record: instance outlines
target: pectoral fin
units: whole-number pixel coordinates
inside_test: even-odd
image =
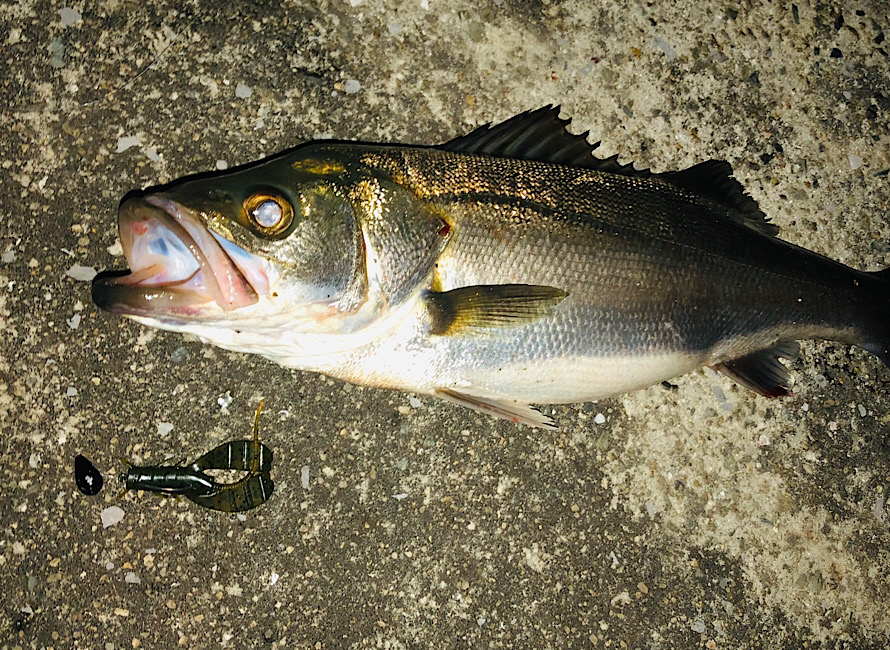
[[[799,344],[795,341],[781,341],[772,347],[742,357],[716,365],[712,368],[725,374],[738,383],[765,397],[782,397],[792,394],[789,388],[790,378],[787,368],[781,363],[780,358],[792,361],[796,360],[799,354]]]
[[[553,419],[531,406],[514,400],[504,399],[497,399],[485,396],[475,395],[449,388],[440,388],[435,391],[435,395],[444,400],[481,412],[517,423],[521,423],[534,427],[549,429],[557,429],[556,424]]]
[[[443,292],[427,292],[425,299],[432,321],[431,333],[437,335],[450,335],[466,328],[486,328],[516,325],[538,319],[550,313],[554,306],[568,295],[564,290],[548,286],[516,284],[478,285],[463,287]]]

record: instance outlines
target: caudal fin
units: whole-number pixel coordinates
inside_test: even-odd
[[[887,307],[878,310],[876,331],[871,339],[859,344],[862,348],[875,355],[883,361],[890,368],[890,301],[890,268],[875,272],[865,273],[877,280],[879,299]]]

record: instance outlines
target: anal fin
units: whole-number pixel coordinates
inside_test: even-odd
[[[485,396],[473,395],[450,388],[440,388],[435,391],[436,396],[444,400],[481,412],[517,423],[522,423],[529,426],[547,429],[556,429],[557,425],[553,419],[531,406],[514,400],[493,398]]]
[[[795,341],[780,341],[772,347],[749,354],[740,358],[714,365],[714,369],[721,372],[740,384],[765,397],[783,397],[792,394],[789,388],[790,376],[787,367],[781,363],[780,358],[792,361],[796,360],[799,354],[799,344]]]

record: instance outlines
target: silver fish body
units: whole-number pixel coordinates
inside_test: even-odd
[[[100,305],[155,327],[193,333],[224,348],[261,354],[287,367],[315,371],[356,383],[426,393],[526,424],[549,427],[550,421],[527,404],[590,401],[638,389],[709,364],[764,395],[787,395],[788,372],[778,359],[796,357],[798,339],[829,339],[862,346],[888,360],[886,275],[856,270],[776,238],[775,231],[734,179],[727,163],[710,162],[679,172],[653,174],[594,158],[582,137],[568,135],[556,109],[545,108],[432,148],[314,143],[240,171],[183,183],[121,204],[120,229],[132,275],[96,281],[93,298]]]

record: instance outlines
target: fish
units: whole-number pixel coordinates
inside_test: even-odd
[[[828,340],[863,347],[887,364],[890,356],[888,271],[860,271],[786,241],[735,177],[728,161],[709,160],[678,171],[656,172],[595,155],[587,133],[571,134],[558,106],[544,106],[434,146],[321,141],[309,142],[262,161],[219,174],[197,176],[126,196],[118,211],[119,235],[130,272],[98,276],[91,287],[96,305],[151,327],[191,334],[224,349],[260,355],[288,368],[314,372],[357,384],[429,395],[515,422],[546,429],[557,424],[534,405],[590,402],[647,387],[708,366],[767,398],[790,395],[791,376],[784,362],[797,359],[800,339]]]

